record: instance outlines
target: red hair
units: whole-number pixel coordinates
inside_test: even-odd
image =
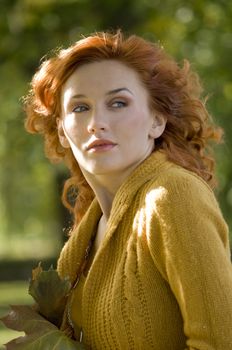
[[[67,49],[58,51],[53,57],[44,61],[32,80],[31,89],[25,100],[27,117],[25,125],[28,131],[34,133],[43,133],[45,141],[45,150],[48,157],[52,160],[64,160],[72,174],[65,184],[62,198],[65,206],[69,208],[74,215],[74,227],[79,222],[93,198],[93,192],[83,176],[71,150],[63,148],[59,141],[56,120],[61,117],[60,99],[62,86],[72,73],[80,66],[87,63],[109,59],[118,60],[136,71],[139,75],[150,96],[150,104],[152,109],[167,117],[167,122],[165,130],[161,137],[156,140],[155,150],[162,149],[170,160],[183,167],[196,173],[213,187],[214,183],[214,161],[209,148],[210,141],[220,141],[222,130],[214,126],[205,105],[205,101],[201,97],[202,90],[197,74],[191,71],[189,62],[185,60],[182,68],[166,54],[160,46],[149,42],[135,35],[125,38],[119,30],[116,34],[106,33],[98,33],[80,40]]]

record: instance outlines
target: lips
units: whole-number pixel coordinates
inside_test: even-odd
[[[105,139],[97,139],[99,140],[94,140],[94,141],[89,143],[86,148],[87,151],[96,150],[105,150],[110,149],[116,145],[117,144],[109,140]]]

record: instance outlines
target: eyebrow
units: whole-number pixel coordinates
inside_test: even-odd
[[[130,93],[131,95],[135,95],[127,88],[123,87],[124,88],[119,88],[111,90],[106,93],[107,97],[108,95],[112,95],[122,91],[126,91]],[[83,94],[76,94],[72,96],[71,99],[85,98],[88,97]]]
[[[126,91],[133,95],[134,95],[128,88],[122,87],[124,88],[120,88],[112,90],[106,93],[106,95],[111,95],[122,91]]]

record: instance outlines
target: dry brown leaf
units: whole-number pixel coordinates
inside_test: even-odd
[[[74,341],[69,338],[54,325],[48,321],[36,312],[32,307],[24,305],[25,306],[19,305],[21,306],[11,306],[11,310],[8,315],[2,318],[2,322],[9,328],[18,331],[24,331],[26,336],[22,336],[15,339],[6,344],[6,349],[9,350],[84,350],[83,346],[79,343]]]

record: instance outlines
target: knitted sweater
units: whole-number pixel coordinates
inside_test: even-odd
[[[182,350],[186,349],[213,350],[232,350],[232,273],[229,250],[228,231],[213,193],[206,183],[196,175],[166,160],[165,155],[160,152],[155,152],[140,165],[126,180],[121,186],[115,196],[104,239],[96,254],[84,284],[82,301],[84,345],[87,349],[98,350],[104,349],[137,350]],[[86,248],[102,213],[95,198],[89,209],[76,230],[63,248],[58,263],[58,271],[62,277],[68,275],[73,282],[85,254]]]

